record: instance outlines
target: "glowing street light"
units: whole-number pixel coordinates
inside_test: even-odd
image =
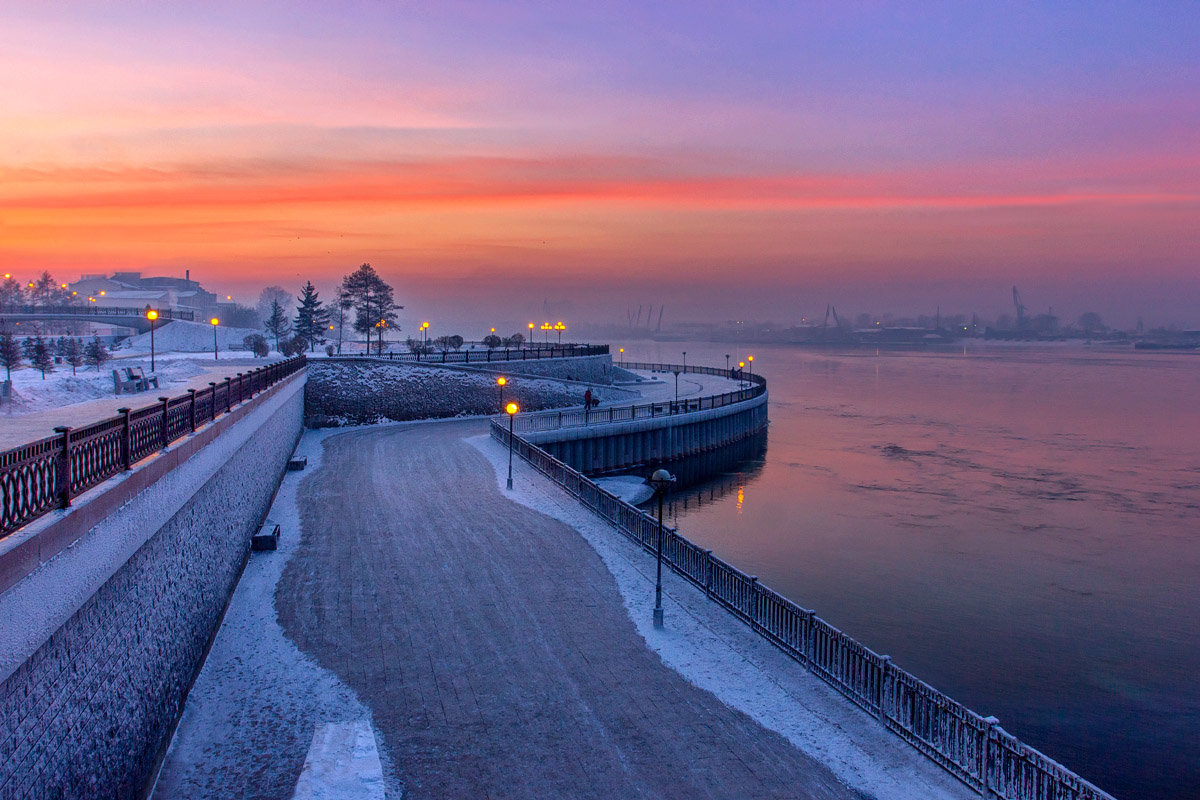
[[[510,402],[505,407],[505,411],[509,416],[509,453],[508,466],[507,489],[512,491],[513,485],[512,471],[513,457],[513,422],[515,415],[520,410],[516,403]]]
[[[213,330],[214,350],[214,361],[219,359],[217,335],[217,327],[219,323],[219,319],[217,317],[213,317],[209,320]]]
[[[559,321],[553,326],[554,330],[558,332],[558,342],[561,346],[562,333],[566,330],[566,326],[563,322]]]
[[[753,367],[754,355],[748,355],[747,360],[749,363],[749,372],[751,383],[753,378]]]
[[[423,338],[422,353],[427,349],[427,331],[430,326],[430,322],[423,322],[420,327],[423,334]],[[422,360],[420,352],[418,355],[418,361]]]
[[[545,340],[548,345],[550,332],[553,328],[550,322],[544,322],[540,327],[541,330],[545,331]]]
[[[741,372],[745,367],[745,361],[738,361],[738,375],[739,383],[743,382],[742,379]]]
[[[155,341],[154,337],[155,323],[159,315],[157,311],[147,306],[145,314],[146,318],[150,321],[151,347],[151,372],[155,372]]]
[[[623,366],[623,360],[625,349],[620,347],[619,351],[620,357],[620,362]]]
[[[648,481],[658,495],[658,532],[656,552],[656,572],[655,605],[653,613],[653,625],[657,628],[664,627],[662,600],[662,580],[663,520],[663,499],[670,486],[675,483],[676,478],[664,469],[658,469],[650,477]]]
[[[501,408],[504,408],[504,388],[507,383],[507,379],[503,376],[499,376],[496,381],[499,388],[499,399]]]

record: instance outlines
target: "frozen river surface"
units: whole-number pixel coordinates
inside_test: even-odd
[[[1158,354],[1078,346],[985,348],[923,353],[830,352],[776,347],[750,348],[771,389],[771,426],[764,460],[708,485],[679,493],[670,512],[685,533],[977,711],[998,716],[1004,727],[1120,798],[1179,798],[1200,796],[1200,415],[1200,357],[1190,354]],[[722,365],[725,353],[745,357],[746,347],[693,343],[624,345],[629,357],[669,361]]]

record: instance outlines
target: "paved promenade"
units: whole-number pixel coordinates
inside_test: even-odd
[[[613,577],[594,550],[573,528],[506,499],[497,487],[492,465],[462,437],[487,430],[483,422],[367,429],[326,440],[322,466],[301,484],[304,541],[285,569],[275,596],[281,625],[302,650],[345,682],[370,709],[378,735],[410,798],[668,797],[695,798],[858,798],[822,766],[777,735],[683,679],[649,650],[628,617]]]

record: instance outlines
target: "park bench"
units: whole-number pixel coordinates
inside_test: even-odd
[[[126,367],[113,370],[114,385],[117,394],[127,393],[129,394],[147,391],[152,387],[158,389],[159,385],[158,377],[154,375],[146,376],[141,367]]]

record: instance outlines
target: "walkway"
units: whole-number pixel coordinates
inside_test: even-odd
[[[595,552],[572,528],[507,500],[497,488],[492,467],[462,436],[486,429],[478,422],[367,430],[327,440],[322,468],[303,483],[303,547],[286,568],[276,597],[280,622],[297,645],[351,686],[371,711],[382,741],[412,797],[689,797],[856,797],[825,769],[776,735],[684,680],[649,651],[628,617],[613,578]]]

